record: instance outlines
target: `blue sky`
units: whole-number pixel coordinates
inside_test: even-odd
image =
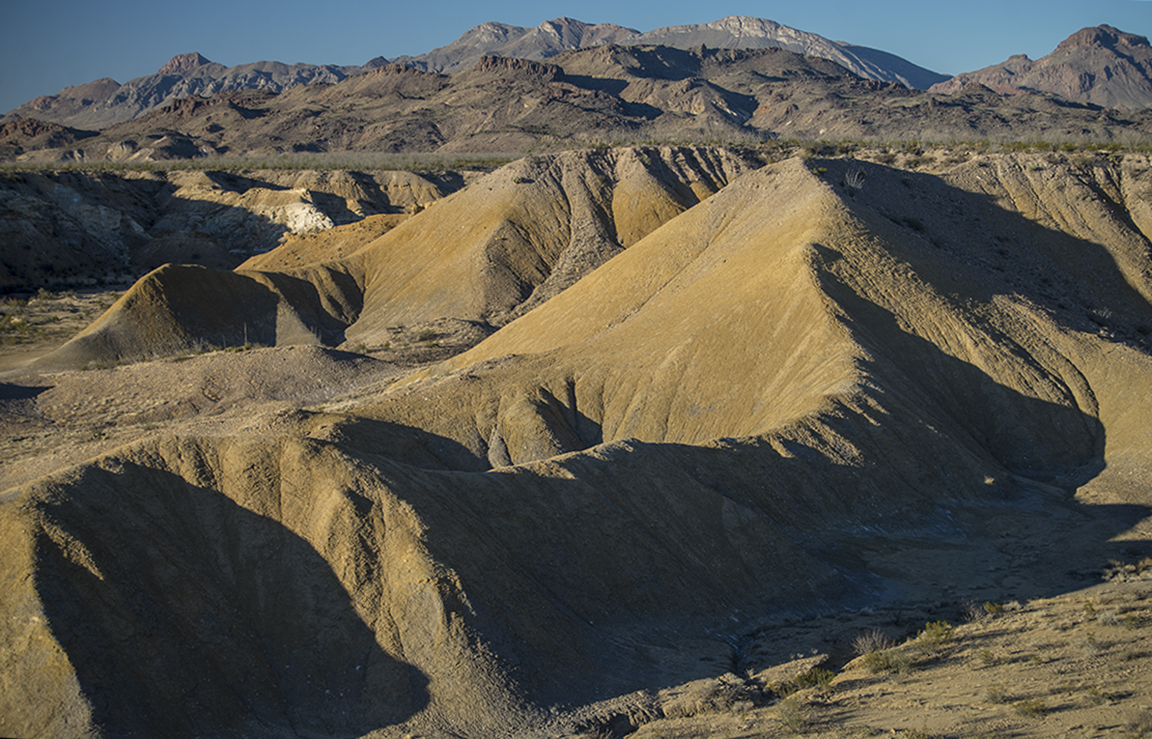
[[[1108,24],[1139,35],[1152,35],[1152,0],[967,0],[961,3],[908,0],[865,2],[849,0],[735,1],[713,5],[677,0],[624,3],[602,0],[504,0],[499,2],[362,0],[304,1],[199,0],[190,4],[139,0],[0,0],[0,112],[5,112],[34,97],[107,76],[121,82],[154,72],[176,53],[198,51],[211,60],[230,66],[255,61],[361,64],[376,56],[416,55],[448,43],[473,26],[489,20],[530,27],[566,15],[590,23],[611,22],[645,31],[668,25],[710,22],[729,15],[757,16],[834,39],[882,49],[939,72],[952,75],[997,63],[1018,52],[1037,58],[1050,52],[1059,42],[1082,27]]]

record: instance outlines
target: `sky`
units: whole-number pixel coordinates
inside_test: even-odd
[[[293,63],[360,65],[377,56],[417,55],[447,44],[473,26],[492,20],[528,28],[564,15],[587,23],[613,23],[645,31],[671,25],[706,23],[731,15],[761,17],[832,39],[885,50],[931,70],[950,75],[982,68],[1022,53],[1034,59],[1050,53],[1060,41],[1084,27],[1106,24],[1144,36],[1152,36],[1152,0],[971,0],[947,2],[928,0],[759,0],[734,0],[714,5],[685,0],[638,0],[623,4],[616,0],[426,0],[422,2],[387,0],[202,0],[192,3],[145,0],[0,0],[0,112],[6,112],[35,97],[108,76],[119,82],[154,73],[177,53],[196,52],[227,66],[265,60]]]

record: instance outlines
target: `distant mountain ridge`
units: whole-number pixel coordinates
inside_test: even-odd
[[[484,23],[467,31],[451,43],[422,55],[396,57],[393,62],[425,71],[449,74],[470,68],[487,55],[539,60],[564,52],[590,46],[631,43],[642,34],[637,30],[612,24],[589,24],[570,18],[563,17],[542,23],[532,29],[494,22]]]
[[[532,29],[492,22],[474,27],[449,44],[419,56],[400,56],[390,61],[428,72],[451,74],[469,69],[485,57],[496,56],[541,60],[568,51],[609,44],[628,45],[655,44],[686,50],[703,45],[714,48],[779,48],[832,61],[867,79],[894,81],[921,90],[948,78],[886,52],[834,41],[765,19],[732,16],[711,23],[660,28],[646,33],[614,24],[590,24],[564,17],[544,22]],[[58,94],[41,96],[11,111],[1,119],[34,118],[82,130],[103,130],[190,95],[207,96],[231,90],[278,92],[300,84],[335,83],[390,62],[380,56],[360,66],[293,64],[263,61],[226,68],[194,52],[178,54],[153,75],[136,78],[122,85],[109,78],[63,89]]]
[[[279,93],[296,86],[322,83],[332,85],[391,64],[435,75],[456,75],[498,57],[550,61],[579,50],[656,46],[686,51],[712,49],[779,49],[816,59],[827,60],[862,78],[945,95],[956,95],[974,86],[1001,94],[1026,93],[1057,96],[1076,103],[1141,111],[1152,107],[1152,49],[1147,38],[1106,26],[1083,29],[1062,42],[1054,52],[1034,62],[1021,54],[997,65],[949,79],[887,52],[828,39],[760,18],[732,16],[707,24],[673,26],[646,32],[611,24],[589,24],[569,18],[557,18],[531,29],[493,22],[474,27],[449,44],[417,57],[375,58],[360,66],[293,64],[263,61],[228,68],[196,53],[177,54],[156,73],[121,84],[107,77],[34,99],[0,119],[0,123],[32,118],[70,128],[51,135],[56,146],[91,136],[91,132],[127,122],[188,97],[205,97],[228,92]],[[9,158],[44,147],[48,138],[21,129],[5,130],[2,155]],[[426,144],[452,137],[436,133]],[[1045,124],[1044,130],[1058,131],[1061,126]],[[187,156],[198,150],[181,146]],[[441,85],[425,79],[420,85]],[[816,134],[831,129],[818,125]],[[751,111],[736,117],[746,119]]]
[[[489,56],[465,71],[447,75],[393,63],[332,85],[301,86],[280,94],[251,90],[227,91],[209,98],[187,97],[97,134],[26,126],[0,129],[0,156],[27,161],[100,162],[158,161],[216,156],[277,156],[283,154],[357,152],[521,153],[532,150],[557,150],[640,141],[721,141],[759,144],[770,139],[895,140],[946,141],[979,139],[1152,140],[1152,110],[1130,113],[1034,93],[1006,97],[975,83],[952,96],[910,89],[898,83],[863,79],[831,61],[775,48],[734,50],[700,47],[690,50],[644,45],[605,45],[561,53],[544,61]]]
[[[766,19],[738,16],[731,16],[708,24],[676,26],[658,29],[642,34],[629,43],[655,44],[685,49],[702,45],[721,48],[780,48],[808,56],[815,56],[835,62],[861,77],[882,81],[895,81],[915,89],[926,89],[932,85],[947,80],[947,76],[918,66],[893,54],[867,47],[830,40],[817,34],[800,31]]]
[[[770,20],[741,16],[730,16],[711,23],[663,27],[645,33],[611,24],[586,24],[570,18],[558,18],[531,29],[496,23],[486,23],[472,29],[450,44],[421,56],[396,58],[392,61],[423,70],[450,74],[470,68],[483,56],[508,56],[540,60],[565,51],[607,44],[632,45],[659,45],[686,50],[701,46],[736,49],[782,48],[796,53],[828,59],[867,79],[898,82],[912,88],[923,89],[949,78],[882,51],[831,40],[815,34],[797,30]]]
[[[154,74],[136,78],[122,85],[109,78],[63,89],[57,94],[38,97],[10,112],[3,119],[34,118],[79,129],[98,130],[130,120],[182,97],[195,96],[205,97],[228,90],[257,90],[279,92],[299,84],[334,83],[385,64],[386,60],[378,58],[360,66],[317,65],[299,63],[290,65],[272,61],[263,61],[229,67],[209,60],[198,53],[177,54]]]
[[[1016,55],[1003,62],[973,72],[965,73],[931,87],[931,91],[950,94],[972,83],[982,84],[1002,94],[1018,94],[1024,92],[1041,92],[1057,95],[1069,100],[1109,107],[1123,107],[1136,110],[1152,107],[1152,48],[1147,37],[1126,33],[1107,25],[1083,29],[1061,42],[1053,52],[1035,61],[1024,55]]]

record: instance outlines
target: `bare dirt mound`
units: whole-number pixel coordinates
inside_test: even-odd
[[[9,491],[1,498],[3,613],[5,731],[28,735],[216,732],[490,736],[592,730],[566,708],[742,670],[775,648],[766,635],[780,618],[891,600],[934,600],[959,588],[1024,599],[1066,593],[1069,572],[1091,571],[1149,511],[1152,434],[1148,222],[1135,197],[1149,181],[1147,158],[1082,167],[1055,157],[976,158],[939,177],[848,161],[785,161],[745,175],[699,204],[654,226],[600,268],[458,357],[409,377],[390,392],[315,408],[282,434],[149,438]],[[425,228],[461,192],[362,250],[366,316],[445,313],[451,299],[415,289],[431,276],[390,280],[373,250],[406,244]],[[509,172],[509,187],[561,180],[537,159]],[[1014,530],[1042,531],[1021,550],[1003,539]],[[522,248],[539,243],[508,227],[501,231]],[[600,728],[636,726],[640,709]],[[541,257],[501,254],[512,267]],[[444,249],[427,260],[457,268]]]
[[[336,262],[330,266],[314,266],[289,273],[227,272],[187,265],[167,265],[149,273],[124,294],[102,317],[59,349],[33,363],[42,370],[106,365],[189,353],[215,347],[251,345],[340,344],[346,328],[360,312],[362,282]]]

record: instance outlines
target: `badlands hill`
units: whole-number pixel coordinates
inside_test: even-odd
[[[425,217],[414,217],[344,258],[334,258],[330,238],[317,239],[316,251],[292,262],[292,270],[262,271],[281,259],[277,252],[252,258],[234,273],[171,264],[149,274],[129,290],[112,310],[44,363],[66,367],[185,352],[204,345],[315,343],[331,345],[384,343],[391,325],[423,326],[444,318],[495,328],[549,299],[661,225],[760,164],[759,160],[721,150],[689,148],[574,152],[516,162],[430,207]]]
[[[403,214],[421,208],[458,189],[478,172],[330,171],[259,170],[242,173],[214,171],[130,171],[93,173],[38,171],[0,174],[0,238],[5,246],[0,257],[0,290],[35,292],[39,289],[81,288],[132,281],[152,269],[171,262],[230,269],[256,254],[264,254],[286,240],[343,227],[339,234],[365,241],[394,225]]]
[[[5,424],[80,429],[99,414],[118,441],[88,460],[32,444],[2,470],[13,486],[0,496],[0,661],[0,733],[18,736],[616,736],[687,711],[666,690],[702,678],[737,681],[792,658],[793,642],[768,648],[785,618],[885,604],[914,613],[963,593],[979,602],[1061,596],[1110,557],[1151,555],[1143,522],[1152,503],[1152,254],[1152,161],[1140,154],[1083,164],[1055,154],[976,156],[931,175],[855,160],[789,159],[757,168],[724,150],[651,148],[541,156],[519,161],[443,199],[352,255],[286,272],[165,267],[144,278],[89,329],[43,361],[50,369],[178,345],[201,331],[225,332],[230,344],[259,323],[271,348],[106,369],[6,377]],[[393,323],[478,322],[499,329],[468,351],[407,376],[385,374],[381,361],[333,349],[378,341]],[[308,402],[265,413],[290,367],[331,386]],[[964,730],[954,710],[938,729],[949,736]],[[188,399],[183,414],[161,402],[176,394]],[[220,407],[226,398],[249,409],[239,417]]]
[[[542,62],[487,56],[467,70],[450,75],[428,73],[398,65],[388,65],[333,85],[296,87],[279,94],[248,91],[223,93],[208,99],[188,97],[79,142],[35,151],[15,133],[0,144],[23,147],[19,159],[26,162],[148,162],[209,156],[266,157],[287,153],[377,152],[523,152],[640,141],[713,141],[753,144],[775,139],[918,141],[1029,140],[1141,143],[1152,137],[1152,111],[1125,112],[1033,93],[1005,97],[977,84],[948,95],[911,90],[898,83],[864,79],[827,60],[778,49],[731,50],[702,47],[687,51],[663,46],[606,46],[565,52]]]
[[[953,93],[970,84],[979,83],[1003,94],[1018,94],[1026,92],[1041,92],[1056,95],[1068,100],[1108,107],[1122,107],[1137,111],[1152,107],[1152,47],[1146,37],[1123,32],[1111,26],[1103,25],[1083,29],[1061,42],[1051,54],[1034,61],[1023,55],[1014,56],[1004,62],[976,71],[962,74],[930,87],[933,92]]]

